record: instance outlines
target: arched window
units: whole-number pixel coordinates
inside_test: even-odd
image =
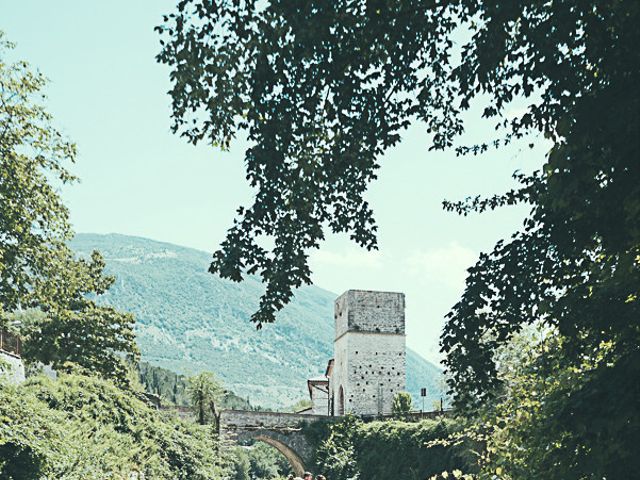
[[[339,389],[338,408],[338,415],[341,416],[345,414],[344,395],[344,390],[342,386],[341,385]]]

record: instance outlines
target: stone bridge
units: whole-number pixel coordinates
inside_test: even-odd
[[[228,439],[233,440],[241,444],[250,440],[261,441],[274,447],[284,455],[291,465],[296,475],[301,476],[305,469],[311,463],[313,451],[302,431],[303,424],[331,420],[328,416],[274,412],[226,410],[221,412],[220,421],[220,433]]]

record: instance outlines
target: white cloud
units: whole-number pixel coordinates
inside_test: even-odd
[[[455,242],[453,242],[446,246],[425,250],[414,251],[406,260],[409,272],[421,280],[440,283],[452,289],[461,290],[464,286],[464,282],[468,273],[465,271],[477,261],[478,254],[474,251]]]

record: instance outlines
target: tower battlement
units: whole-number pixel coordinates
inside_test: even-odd
[[[335,300],[335,334],[337,339],[348,331],[359,332],[405,334],[405,297],[404,293],[360,290],[349,290]]]

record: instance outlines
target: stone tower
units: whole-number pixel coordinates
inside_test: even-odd
[[[349,413],[360,415],[373,415],[390,413],[394,396],[397,392],[405,390],[406,380],[405,336],[405,303],[404,294],[400,293],[354,290],[349,290],[335,300],[335,326],[334,359],[328,366],[330,409],[334,416]]]

